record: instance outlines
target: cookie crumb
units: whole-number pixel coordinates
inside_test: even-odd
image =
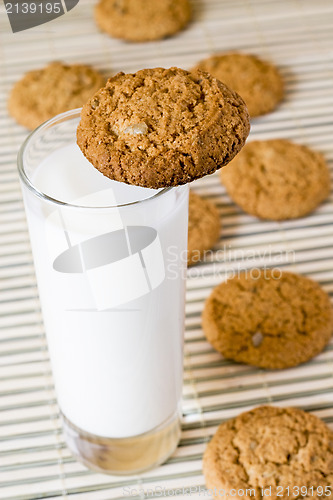
[[[253,450],[257,447],[258,443],[255,441],[251,441],[250,444],[250,449]]]
[[[140,134],[145,135],[148,133],[148,126],[143,122],[139,123],[130,125],[123,130],[122,132],[123,134],[136,135]]]
[[[261,332],[257,331],[252,337],[252,342],[254,347],[259,347],[261,344],[264,338],[264,337]]]
[[[91,104],[92,109],[94,110],[98,107],[99,103],[99,100],[98,99],[94,99]]]

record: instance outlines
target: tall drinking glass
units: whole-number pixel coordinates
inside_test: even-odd
[[[141,471],[163,462],[177,446],[180,434],[180,406],[182,379],[185,278],[188,210],[188,186],[155,190],[131,186],[110,180],[98,172],[84,157],[75,142],[80,110],[74,110],[53,118],[34,131],[27,139],[20,150],[18,164],[53,375],[66,441],[72,452],[89,467],[104,472],[123,474]]]

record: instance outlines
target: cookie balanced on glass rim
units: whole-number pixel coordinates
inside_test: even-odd
[[[243,146],[250,130],[249,117],[245,104],[241,97],[216,79],[205,73],[199,72],[193,73],[177,68],[155,68],[141,70],[134,74],[119,73],[108,81],[105,87],[99,90],[82,109],[81,118],[77,131],[77,142],[82,152],[93,165],[106,176],[114,180],[149,188],[160,188],[184,184],[214,172],[231,161]]]

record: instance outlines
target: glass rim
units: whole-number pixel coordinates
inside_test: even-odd
[[[69,119],[77,118],[80,116],[82,108],[77,108],[59,114],[44,122],[35,129],[31,131],[22,144],[18,152],[17,158],[18,172],[21,180],[26,187],[36,196],[42,200],[68,208],[92,210],[112,209],[136,205],[144,203],[157,198],[175,188],[172,187],[166,187],[161,189],[157,192],[146,198],[132,202],[114,205],[100,206],[93,206],[79,205],[62,201],[48,195],[36,187],[28,176],[24,167],[24,155],[34,137],[42,131],[49,128],[56,123],[60,123]]]

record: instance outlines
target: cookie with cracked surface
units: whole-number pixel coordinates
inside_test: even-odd
[[[31,130],[37,127],[45,121],[60,113],[80,107],[100,88],[105,84],[105,78],[98,72],[89,66],[76,64],[69,65],[58,62],[53,62],[42,69],[30,71],[23,76],[23,78],[16,83],[11,91],[8,103],[8,109],[10,113],[16,120],[20,124]]]
[[[264,141],[254,141],[247,144],[242,151],[221,173],[221,180],[230,196],[245,212],[263,219],[282,220],[304,216],[312,211],[330,194],[330,175],[328,167],[322,154],[302,145],[295,144],[287,140],[277,139]]]
[[[218,240],[220,232],[221,224],[219,214],[217,209],[213,203],[190,191],[189,198],[189,213],[188,236],[188,265],[192,265],[196,263],[200,262],[206,251],[211,249]]]
[[[268,500],[289,499],[291,491],[296,493],[299,487],[299,497],[313,499],[321,498],[320,491],[329,493],[326,498],[332,498],[333,472],[333,433],[319,418],[296,408],[280,408],[268,406],[263,406],[241,414],[235,418],[221,424],[205,450],[203,462],[203,470],[207,487],[217,491],[215,498],[221,498],[233,490],[244,490],[244,496],[232,495],[236,500],[249,500],[267,498]],[[218,495],[219,490],[225,490],[224,495]],[[262,495],[262,489],[266,490],[265,496]]]
[[[243,100],[219,81],[207,74],[201,73],[194,74],[178,68],[157,68],[141,70],[134,74],[119,73],[108,81],[105,87],[96,93],[83,108],[77,132],[77,143],[86,157],[98,170],[111,179],[150,188],[159,188],[184,184],[211,173],[229,162],[242,147],[249,132],[249,117]]]
[[[319,284],[303,276],[287,272],[282,272],[277,269],[255,269],[245,271],[216,287],[206,301],[202,317],[203,330],[207,339],[225,358],[255,366],[270,369],[280,369],[295,366],[305,362],[320,353],[329,341],[333,330],[333,315],[329,297]]]
[[[283,98],[284,94],[284,85],[283,80],[278,70],[274,65],[255,56],[250,54],[234,53],[232,52],[213,55],[199,62],[194,69],[198,69],[209,73],[223,82],[229,87],[241,95],[247,105],[250,116],[255,117],[273,111]]]
[[[191,16],[191,6],[189,0],[158,0],[157,2],[142,0],[100,0],[95,7],[95,19],[97,24],[101,30],[114,37],[134,42],[150,41],[164,38],[170,36],[183,29],[189,23]]]

